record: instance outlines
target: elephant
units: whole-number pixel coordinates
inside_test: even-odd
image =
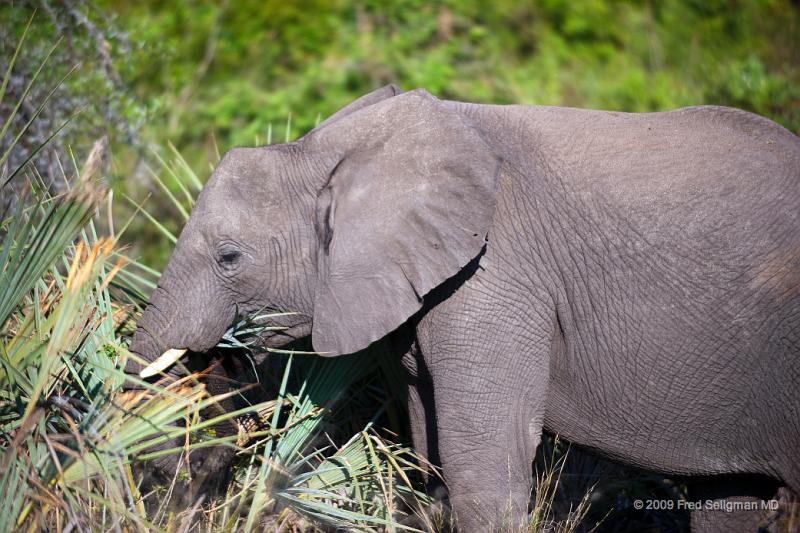
[[[277,319],[283,330],[266,332],[259,342],[276,348],[309,336],[314,350],[326,358],[355,353],[390,337],[406,371],[413,446],[441,467],[458,530],[470,532],[524,525],[532,486],[531,462],[544,429],[605,458],[683,479],[689,486],[694,531],[752,531],[764,513],[740,504],[772,499],[778,490],[795,498],[800,486],[800,139],[767,118],[732,108],[705,105],[645,114],[530,105],[489,105],[439,99],[422,89],[404,92],[391,84],[356,99],[295,142],[229,150],[206,183],[136,330],[129,349],[148,364],[130,362],[127,371],[144,375],[176,373],[174,362],[186,352],[205,352],[214,346],[239,313],[294,312]]]

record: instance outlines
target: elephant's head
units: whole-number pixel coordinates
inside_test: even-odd
[[[169,350],[203,352],[216,345],[238,312],[244,314],[263,310],[296,312],[283,320],[288,329],[263,339],[264,344],[276,346],[311,333],[314,349],[330,356],[358,351],[392,331],[420,309],[424,295],[457,272],[482,251],[493,214],[499,162],[475,128],[460,113],[420,89],[402,94],[390,85],[354,101],[297,142],[256,148],[236,148],[227,153],[204,188],[136,331],[131,350],[150,362]],[[128,370],[138,372],[142,367],[133,364]]]

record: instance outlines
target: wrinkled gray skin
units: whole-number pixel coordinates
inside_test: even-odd
[[[298,311],[284,322],[290,328],[263,341],[273,347],[310,334],[315,349],[332,356],[358,351],[393,332],[408,341],[403,358],[409,373],[409,404],[416,448],[440,461],[462,531],[485,531],[511,502],[513,521],[522,521],[531,488],[531,461],[544,427],[606,457],[694,481],[694,498],[745,499],[800,491],[800,140],[773,122],[739,110],[700,106],[662,113],[632,114],[551,107],[479,105],[439,100],[422,90],[402,93],[390,85],[355,101],[295,143],[230,150],[206,185],[135,334],[132,350],[150,361],[169,347],[203,351],[213,347],[239,310]],[[750,530],[760,513],[695,513],[693,525],[696,530]]]

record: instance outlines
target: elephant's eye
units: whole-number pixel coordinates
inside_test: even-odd
[[[226,268],[230,268],[236,265],[239,260],[241,256],[241,252],[234,250],[224,250],[219,252],[218,257],[218,261],[220,265]]]

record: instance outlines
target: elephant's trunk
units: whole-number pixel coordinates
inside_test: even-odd
[[[155,337],[142,327],[142,323],[147,315],[143,315],[140,324],[134,334],[132,342],[130,346],[130,351],[144,361],[142,362],[129,358],[125,367],[125,372],[132,376],[139,377],[148,364],[157,358],[164,350],[164,344],[156,341]]]
[[[215,346],[232,321],[234,308],[218,295],[208,273],[197,273],[190,277],[179,266],[180,258],[175,256],[164,272],[158,288],[152,294],[150,303],[141,316],[130,347],[131,352],[143,359],[144,363],[128,360],[125,372],[145,379],[164,372],[173,376],[178,376],[180,366],[175,364],[185,351],[204,352]]]
[[[168,304],[163,289],[159,288],[152,295],[150,305],[146,308],[139,321],[129,350],[144,361],[140,362],[129,359],[125,369],[126,373],[144,378],[150,377],[161,371],[165,371],[173,375],[177,375],[177,368],[174,364],[162,365],[154,368],[153,364],[164,354],[174,349],[185,349],[189,346],[182,346],[187,343],[185,332],[193,330],[188,320],[178,320],[186,311],[175,309],[175,304]]]

